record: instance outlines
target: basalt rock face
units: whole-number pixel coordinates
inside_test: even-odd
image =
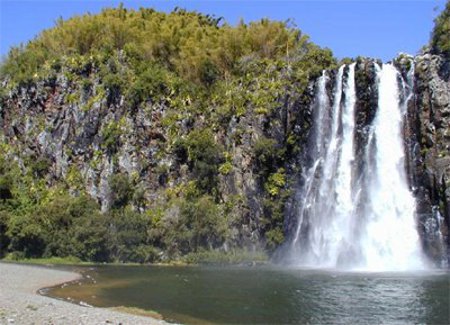
[[[450,69],[449,59],[442,56],[423,54],[415,58],[414,87],[413,99],[409,103],[405,136],[408,152],[408,169],[411,185],[417,200],[417,211],[419,223],[419,230],[425,250],[430,257],[439,265],[447,265],[450,260],[449,248],[450,202]]]
[[[141,211],[157,206],[169,191],[176,192],[181,183],[187,184],[193,177],[192,170],[181,153],[177,153],[171,141],[172,125],[166,124],[166,117],[172,113],[169,101],[145,102],[137,107],[130,106],[121,94],[113,91],[101,94],[101,80],[95,79],[93,84],[80,90],[61,73],[55,78],[16,88],[8,93],[1,104],[0,115],[1,141],[8,147],[9,157],[23,167],[31,161],[45,165],[34,172],[41,173],[48,187],[64,179],[73,195],[85,190],[102,205],[104,212],[110,208],[112,195],[109,182],[110,175],[120,173],[128,175],[143,195],[142,204],[134,207]],[[299,201],[295,189],[301,187],[301,172],[311,163],[308,151],[308,143],[312,136],[311,128],[313,116],[314,82],[304,94],[290,93],[281,100],[276,111],[266,115],[256,114],[250,108],[242,116],[234,116],[221,127],[213,127],[215,141],[228,149],[230,169],[219,175],[217,188],[222,202],[233,202],[230,212],[236,215],[228,244],[244,247],[261,246],[265,226],[264,215],[271,214],[267,202],[268,195],[264,188],[254,150],[259,139],[268,138],[283,155],[280,167],[284,168],[286,177],[285,193],[295,193],[285,202],[284,231],[288,239],[295,227]],[[413,58],[402,55],[394,61],[404,80],[410,80],[410,95],[404,132],[407,156],[406,163],[411,188],[417,200],[417,212],[419,231],[425,251],[437,264],[445,265],[450,258],[450,231],[450,62],[441,56],[426,54]],[[359,172],[366,170],[360,158],[368,140],[369,128],[376,114],[377,97],[376,62],[371,59],[358,59],[355,68],[356,101],[355,106],[355,163]],[[184,136],[196,129],[209,126],[210,121],[200,113],[178,120],[176,126]],[[329,72],[328,91],[332,90],[337,72]],[[81,95],[78,101],[70,97],[77,92]],[[407,75],[414,63],[414,76]]]
[[[163,206],[169,195],[176,196],[182,186],[187,186],[196,176],[186,160],[187,152],[178,152],[170,133],[176,128],[179,138],[183,139],[194,130],[209,127],[213,130],[214,141],[228,150],[229,170],[219,173],[217,188],[220,202],[233,204],[227,211],[236,219],[229,230],[230,236],[223,246],[225,250],[229,246],[259,249],[265,245],[264,232],[264,202],[267,196],[254,153],[254,145],[262,138],[268,138],[276,149],[284,149],[289,134],[295,141],[289,150],[283,150],[282,165],[287,174],[295,174],[300,167],[294,157],[294,151],[301,145],[310,124],[309,107],[310,96],[292,93],[280,100],[277,110],[269,114],[255,114],[250,106],[244,115],[234,116],[220,126],[212,125],[206,116],[196,112],[168,125],[167,120],[175,112],[168,101],[148,101],[137,106],[129,105],[121,94],[111,89],[105,93],[100,79],[90,76],[94,80],[92,84],[84,87],[72,82],[62,72],[54,78],[15,88],[4,97],[0,107],[0,139],[3,144],[2,153],[21,167],[24,173],[32,163],[42,167],[34,168],[48,187],[63,181],[73,196],[85,191],[98,201],[103,212],[110,210],[113,195],[110,184],[110,176],[116,174],[126,175],[143,198],[133,208],[141,212]],[[172,219],[177,212],[175,208],[164,212],[163,218]],[[7,79],[2,86],[6,89]]]

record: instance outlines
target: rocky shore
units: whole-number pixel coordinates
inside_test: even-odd
[[[75,280],[81,276],[77,273],[58,270],[45,267],[0,263],[0,324],[50,324],[54,325],[59,324],[162,324],[166,322],[148,317],[136,316],[102,308],[85,307],[39,295],[37,292],[40,288],[46,287],[69,281]]]

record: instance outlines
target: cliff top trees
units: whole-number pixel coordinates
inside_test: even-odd
[[[435,25],[432,33],[431,42],[432,52],[439,54],[443,54],[450,58],[450,1],[447,1],[445,9],[441,13],[435,20]]]
[[[1,75],[8,75],[13,79],[21,81],[34,76],[44,65],[51,65],[65,57],[88,57],[97,56],[104,60],[118,51],[122,51],[128,58],[133,58],[136,70],[140,62],[151,62],[156,63],[176,73],[184,79],[198,83],[208,85],[235,72],[236,66],[242,58],[250,56],[271,59],[301,56],[311,51],[322,51],[331,57],[330,51],[320,49],[308,41],[308,37],[285,22],[272,21],[265,19],[247,24],[241,21],[235,28],[211,16],[179,9],[167,14],[149,9],[130,10],[120,6],[114,9],[105,9],[98,15],[87,14],[73,17],[67,20],[58,19],[55,27],[44,31],[33,40],[24,46],[12,48],[1,70]]]

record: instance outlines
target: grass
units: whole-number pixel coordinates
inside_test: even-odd
[[[66,257],[62,258],[62,257],[39,258],[18,258],[13,255],[9,254],[1,261],[10,262],[27,264],[46,265],[50,265],[48,264],[55,265],[93,265],[96,263],[90,262],[85,262],[75,257]]]
[[[26,308],[32,310],[33,311],[37,311],[38,309],[39,308],[33,305],[27,305]]]
[[[242,249],[238,249],[227,252],[214,250],[201,250],[197,252],[193,252],[185,256],[180,259],[157,263],[151,265],[166,266],[192,266],[204,264],[232,265],[241,264],[265,264],[269,259],[268,255],[262,251],[250,251]],[[76,266],[83,265],[87,266],[104,265],[129,266],[135,266],[148,265],[148,264],[115,262],[103,263],[83,261],[76,257],[71,256],[67,257],[32,258],[23,258],[12,253],[7,255],[1,260],[4,262],[10,262],[23,264],[44,265],[61,265]]]
[[[222,265],[245,264],[263,264],[268,261],[268,257],[266,253],[261,251],[250,251],[241,249],[226,252],[214,250],[212,251],[202,251],[191,253],[184,257],[184,261],[189,264],[215,264]]]

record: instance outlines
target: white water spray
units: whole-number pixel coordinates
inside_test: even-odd
[[[353,268],[375,271],[420,269],[424,267],[415,218],[415,201],[408,187],[404,161],[405,157],[402,133],[403,120],[406,108],[406,103],[401,104],[400,93],[405,87],[399,88],[398,83],[399,75],[394,66],[387,64],[377,70],[379,98],[376,116],[368,132],[365,154],[358,157],[364,160],[365,171],[357,173],[355,166],[355,105],[356,101],[355,80],[355,63],[347,67],[342,66],[337,73],[331,107],[326,91],[327,78],[325,72],[320,79],[316,93],[314,147],[312,151],[314,157],[312,166],[304,176],[303,195],[300,199],[298,215],[298,223],[293,240],[291,250],[295,260],[302,265],[318,267],[336,267]]]
[[[405,166],[405,158],[402,131],[403,120],[406,109],[406,105],[400,105],[398,81],[399,74],[393,65],[385,64],[382,69],[378,70],[379,88],[378,110],[374,123],[374,131],[376,151],[376,162],[373,179],[369,181],[369,190],[370,208],[366,215],[367,221],[365,232],[361,240],[362,254],[365,260],[363,265],[370,270],[384,270],[388,269],[399,270],[419,269],[423,267],[420,244],[415,219],[415,200],[408,187]]]

